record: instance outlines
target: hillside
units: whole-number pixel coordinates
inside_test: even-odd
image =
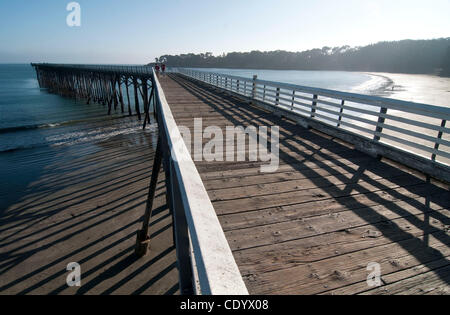
[[[263,52],[259,51],[245,52],[234,52],[214,57],[213,53],[170,55],[164,55],[157,59],[157,62],[164,62],[169,66],[180,67],[225,68],[256,69],[291,70],[333,70],[379,72],[427,74],[438,74],[450,76],[450,37],[430,40],[406,40],[391,42],[382,42],[362,47],[352,47],[348,46],[336,47],[326,47],[300,52],[276,51]]]

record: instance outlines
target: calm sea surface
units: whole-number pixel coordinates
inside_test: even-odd
[[[113,119],[121,116],[120,112],[110,116],[106,116],[106,108],[100,105],[93,104],[87,105],[83,102],[50,94],[45,90],[39,88],[34,70],[29,64],[24,65],[0,65],[0,152],[50,145],[58,145],[78,143],[94,140],[106,139],[115,135],[135,132],[139,129],[139,125],[135,118],[128,119]],[[346,91],[369,94],[374,93],[387,83],[387,78],[361,73],[317,71],[286,71],[252,70],[206,69],[206,71],[218,72],[240,76],[251,77],[255,74],[261,79]]]

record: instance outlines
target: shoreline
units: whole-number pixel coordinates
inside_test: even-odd
[[[330,73],[337,72],[365,75],[371,77],[367,82],[354,86],[347,86],[347,88],[337,88],[318,86],[317,87],[339,91],[345,91],[358,94],[369,95],[390,98],[412,102],[444,107],[449,107],[450,93],[450,77],[444,77],[432,74],[414,74],[394,73],[378,72],[356,71],[324,70],[287,70],[261,69],[227,68],[191,68],[203,71],[213,71],[221,73],[228,74],[227,71],[234,72],[255,72],[259,71],[280,72],[326,72]],[[264,80],[289,83],[314,87],[315,85],[291,82],[288,78],[284,79],[279,76],[275,79],[271,78]],[[232,74],[233,75],[246,77],[250,78],[250,75]],[[384,81],[371,83],[372,80],[376,81],[377,79]]]
[[[430,75],[390,74],[392,73],[366,73],[373,76],[383,77],[393,83],[383,86],[383,97],[421,104],[450,108],[450,78],[446,78]],[[393,121],[388,121],[389,124],[401,128],[412,128],[414,131],[422,133],[431,137],[436,137],[438,134],[430,130]],[[405,147],[396,142],[386,139],[382,139],[381,141],[392,145],[401,147],[423,156],[430,157],[429,153],[416,149],[412,149],[407,146]],[[433,148],[434,144],[424,140],[418,140],[413,137],[404,135],[402,139],[420,143],[428,148]],[[388,113],[395,114],[401,114],[405,118],[415,120],[419,118],[417,115],[410,113],[401,113],[391,109]],[[440,125],[440,120],[429,117],[420,117],[422,122],[436,125]],[[438,156],[437,161],[444,164],[450,165],[450,159]],[[385,133],[393,136],[397,136],[396,132],[391,130],[385,129]],[[361,117],[369,120],[375,118],[370,115],[362,115]],[[443,144],[440,149],[448,150]]]
[[[363,72],[365,74],[369,75],[373,77],[376,77],[384,79],[384,81],[381,85],[376,88],[372,90],[370,90],[370,94],[372,95],[388,97],[393,94],[394,89],[392,88],[395,88],[395,83],[393,79],[385,75],[382,75],[373,73]]]
[[[385,78],[391,81],[392,85],[385,86],[383,91],[384,95],[389,95],[388,97],[400,100],[431,105],[445,107],[450,107],[450,78],[427,74],[409,74],[387,73],[377,73],[369,72],[366,74]]]

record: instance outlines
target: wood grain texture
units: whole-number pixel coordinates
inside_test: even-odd
[[[280,166],[277,172],[268,174],[259,172],[262,162],[213,162],[197,161],[196,165],[206,187],[248,289],[251,294],[357,294],[366,292],[383,293],[367,287],[366,280],[369,273],[366,268],[369,263],[376,262],[382,266],[382,278],[388,291],[394,293],[445,293],[449,286],[448,271],[450,250],[449,221],[450,194],[448,185],[429,181],[423,174],[392,162],[377,159],[356,150],[354,146],[315,130],[305,129],[292,120],[279,116],[220,90],[175,74],[159,78],[177,124],[192,128],[195,118],[203,118],[203,126],[280,126]],[[437,290],[413,289],[423,277]]]

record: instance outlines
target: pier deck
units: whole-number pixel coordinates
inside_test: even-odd
[[[166,97],[178,126],[193,128],[194,118],[203,118],[203,126],[269,126],[276,125],[280,127],[280,167],[276,173],[260,173],[260,163],[242,162],[195,162],[207,190],[250,294],[435,294],[450,293],[450,238],[449,234],[450,216],[450,194],[448,185],[428,179],[424,175],[385,159],[379,160],[354,149],[352,145],[316,131],[303,128],[290,120],[278,117],[224,92],[176,74],[159,78]],[[377,288],[368,287],[366,280],[370,272],[366,269],[370,263],[379,263],[384,286]]]
[[[175,249],[172,237],[172,219],[166,203],[164,173],[160,175],[154,207],[154,215],[149,229],[152,237],[151,252],[147,257],[138,260],[134,254],[137,230],[141,227],[141,219],[144,213],[155,145],[150,134],[140,134],[121,135],[105,140],[67,146],[38,148],[5,153],[0,156],[0,252],[0,294],[159,294],[179,294]],[[65,280],[69,273],[66,268],[72,261],[81,265],[81,287],[68,287]]]

